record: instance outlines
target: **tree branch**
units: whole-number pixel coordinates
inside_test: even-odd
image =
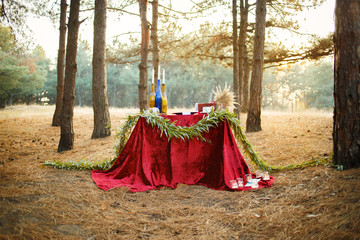
[[[108,7],[108,10],[116,11],[121,12],[128,13],[126,14],[133,15],[139,17],[140,17],[140,14],[134,13],[121,9],[112,7]]]
[[[6,13],[5,8],[4,0],[0,1],[2,2],[1,11],[3,16],[5,16],[5,19],[6,17],[8,23],[10,23],[10,21]]]

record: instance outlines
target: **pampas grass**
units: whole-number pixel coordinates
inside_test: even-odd
[[[216,91],[213,91],[213,92],[215,96],[214,100],[216,103],[217,110],[218,109],[226,109],[230,111],[228,112],[233,112],[234,108],[235,108],[235,104],[239,104],[234,100],[234,93],[230,90],[230,86],[229,86],[225,83],[224,89],[222,90],[220,86],[218,86],[216,87]]]

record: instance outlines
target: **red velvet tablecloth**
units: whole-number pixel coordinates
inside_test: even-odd
[[[195,139],[184,141],[180,139],[172,138],[169,142],[165,134],[160,138],[160,131],[148,124],[144,118],[140,117],[128,141],[113,166],[109,170],[105,171],[96,170],[92,171],[92,178],[98,187],[106,191],[115,187],[127,187],[131,192],[143,191],[165,187],[176,188],[177,184],[197,184],[218,190],[249,190],[252,188],[247,187],[232,189],[229,181],[240,177],[245,178],[245,174],[249,174],[250,171],[238,148],[230,127],[226,120],[203,135],[203,136],[211,141],[211,143],[199,141]],[[197,123],[204,115],[202,114],[194,115],[171,115],[163,116],[179,126],[189,126]],[[259,181],[259,187],[270,187],[275,179],[272,178],[268,181]]]

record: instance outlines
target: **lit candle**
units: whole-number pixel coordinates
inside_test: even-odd
[[[163,84],[165,84],[165,69],[163,69]]]

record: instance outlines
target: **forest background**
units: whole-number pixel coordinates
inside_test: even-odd
[[[165,1],[164,6],[160,5],[159,32],[161,67],[166,73],[166,91],[170,108],[175,107],[193,108],[196,102],[208,102],[213,100],[213,91],[216,86],[232,85],[231,5],[219,0],[207,6],[197,6],[193,4],[178,5]],[[329,50],[327,44],[332,42],[332,34],[319,36],[315,33],[303,33],[295,16],[315,6],[306,2],[289,12],[278,13],[275,8],[270,8],[268,15],[268,22],[277,23],[267,28],[265,59],[265,63],[262,105],[263,109],[296,111],[311,108],[330,110],[333,106],[333,59],[331,50],[320,59],[309,55],[309,50],[318,47]],[[1,65],[0,98],[1,106],[24,103],[56,104],[56,94],[57,74],[53,59],[47,57],[50,53],[42,46],[36,44],[36,40],[31,38],[29,29],[14,31],[3,22],[0,30],[1,40],[0,59]],[[114,7],[110,1],[109,14],[109,32],[107,52],[107,87],[110,106],[124,108],[137,107],[139,100],[138,96],[140,24],[140,19],[137,15],[137,4],[130,4],[132,1],[123,1],[123,5]],[[92,23],[93,13],[89,4],[83,4],[80,18],[85,20],[79,28],[83,29],[78,49],[75,97],[75,106],[92,106],[91,90],[92,86],[92,42],[87,29]],[[50,4],[53,16],[42,13],[47,18],[57,21],[58,5]],[[249,45],[252,41],[254,16],[249,16]],[[148,81],[150,86],[152,73],[149,67]],[[117,22],[117,31],[111,31]],[[275,57],[279,61],[271,61]],[[281,58],[282,54],[289,57]]]

